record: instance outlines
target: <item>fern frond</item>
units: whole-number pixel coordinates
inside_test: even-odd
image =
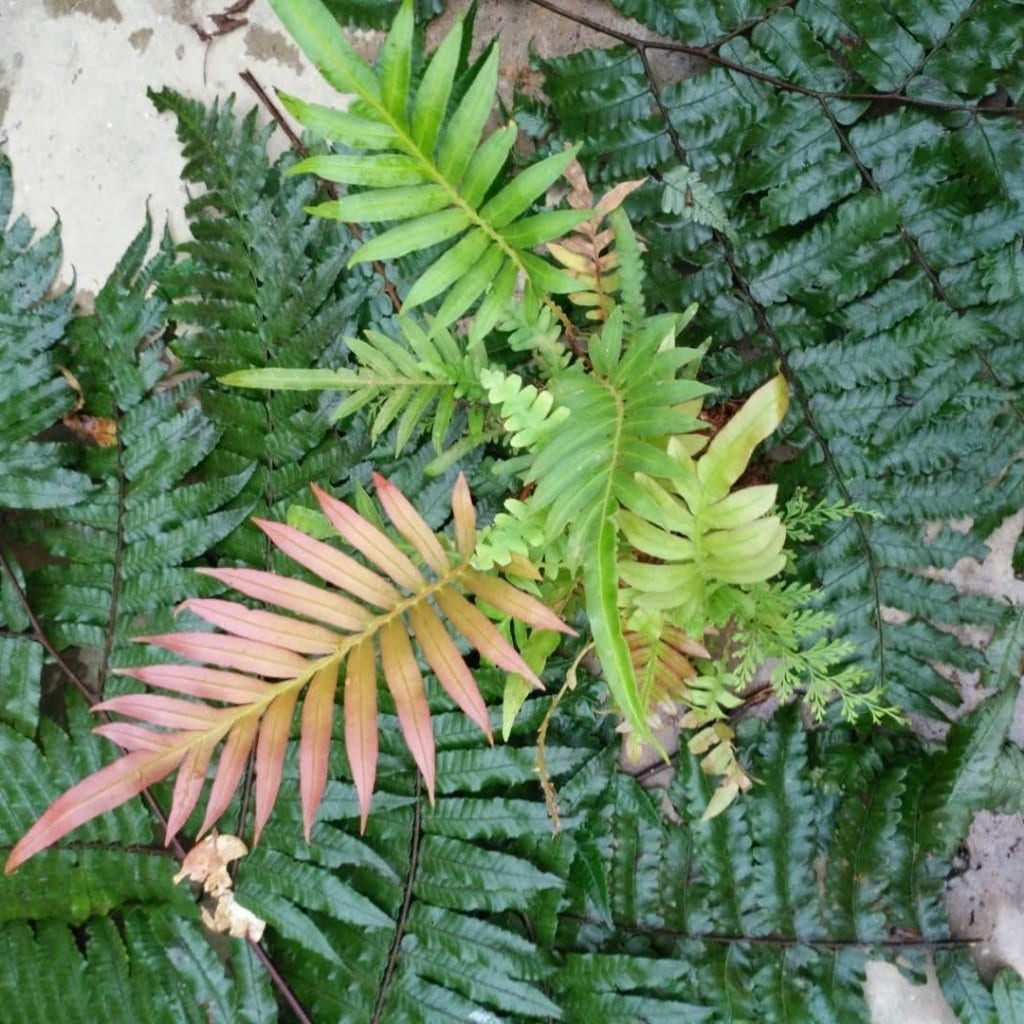
[[[255,833],[258,838],[277,797],[288,736],[297,700],[302,690],[301,794],[307,838],[325,786],[337,678],[344,664],[346,746],[365,824],[374,784],[378,751],[376,706],[377,654],[406,740],[433,799],[435,780],[434,742],[421,672],[412,648],[410,633],[447,694],[490,736],[487,711],[472,676],[435,606],[464,639],[501,667],[541,685],[535,674],[486,617],[459,592],[463,589],[496,608],[535,627],[570,632],[542,603],[498,579],[473,570],[469,564],[475,547],[475,514],[465,482],[460,478],[452,497],[457,553],[450,555],[400,492],[378,476],[378,496],[392,523],[431,573],[428,578],[391,539],[347,505],[317,490],[318,501],[334,528],[373,568],[282,523],[256,522],[279,550],[337,589],[333,592],[257,569],[209,569],[200,571],[251,597],[316,620],[319,624],[213,599],[192,599],[181,606],[224,632],[188,632],[145,637],[143,641],[212,667],[159,665],[121,671],[151,686],[229,706],[223,708],[162,695],[128,694],[99,703],[95,710],[115,712],[167,731],[159,732],[119,721],[96,728],[130,752],[60,796],[19,843],[7,861],[8,872],[79,825],[120,804],[180,767],[165,836],[169,843],[197,805],[216,746],[225,743],[201,831],[214,825],[229,803],[252,749],[256,763]]]
[[[582,801],[590,809],[576,833],[575,864],[585,859],[591,884],[572,887],[555,944],[565,958],[552,986],[553,997],[573,1019],[605,1019],[642,1013],[647,1019],[757,1019],[858,1020],[864,1018],[863,972],[867,957],[896,960],[913,952],[892,942],[892,936],[909,931],[939,941],[950,935],[942,893],[958,840],[966,834],[972,811],[984,804],[987,778],[1010,724],[1021,643],[1020,616],[1015,616],[989,657],[987,681],[998,695],[953,727],[948,750],[925,750],[913,736],[890,737],[882,729],[860,737],[846,729],[806,732],[794,707],[783,709],[769,720],[743,723],[737,742],[737,759],[762,783],[710,821],[699,821],[713,789],[695,754],[683,750],[668,795],[686,827],[666,824],[631,780],[618,777],[601,796]],[[982,1009],[993,1002],[963,949],[949,949],[938,976],[952,1003],[963,1009],[971,992]],[[560,790],[567,809],[574,810],[575,779]],[[830,778],[845,758],[854,771]]]
[[[537,486],[528,503],[545,517],[548,538],[565,537],[567,567],[582,570],[587,612],[599,657],[604,665],[612,696],[631,727],[643,737],[649,735],[618,613],[618,509],[633,502],[638,488],[636,473],[649,472],[671,478],[679,467],[665,451],[667,438],[692,432],[704,426],[694,415],[708,387],[691,379],[677,378],[677,371],[700,358],[697,350],[674,347],[681,316],[654,317],[640,324],[626,335],[622,308],[615,308],[601,332],[590,339],[589,351],[593,373],[577,362],[552,378],[549,387],[557,405],[568,410],[572,429],[551,434],[523,471]]]
[[[197,398],[198,380],[164,383],[166,348],[158,334],[165,328],[167,303],[155,293],[154,280],[169,264],[166,253],[144,262],[151,231],[148,224],[135,239],[96,298],[94,315],[77,317],[68,327],[68,342],[75,350],[77,376],[93,411],[113,424],[116,444],[108,447],[84,446],[68,451],[93,482],[87,499],[12,522],[11,538],[33,541],[47,557],[41,565],[26,574],[25,589],[36,614],[55,647],[82,646],[96,649],[97,692],[107,687],[113,666],[138,663],[129,641],[141,617],[152,626],[169,620],[169,607],[194,591],[188,565],[228,534],[245,518],[247,509],[239,497],[252,472],[243,466],[218,478],[190,478],[216,448],[221,431],[202,414]]]
[[[514,449],[524,449],[528,452],[536,452],[566,420],[570,415],[569,409],[555,405],[551,392],[526,385],[518,374],[510,374],[490,367],[481,371],[480,381],[486,392],[487,399],[493,406],[497,406],[508,437],[508,444]]]
[[[76,396],[58,370],[54,349],[71,317],[72,291],[52,294],[62,262],[59,223],[44,237],[33,242],[33,230],[25,218],[10,222],[13,190],[11,164],[0,152],[0,366],[4,372],[0,376],[0,508],[43,509],[75,504],[90,490],[89,478],[64,466],[57,445],[37,441],[36,437],[71,411]]]
[[[275,0],[275,10],[307,56],[337,90],[358,96],[353,112],[341,112],[282,96],[285,106],[306,128],[348,147],[346,155],[313,156],[297,164],[290,173],[310,172],[332,182],[364,189],[313,209],[322,216],[362,223],[396,222],[394,226],[364,243],[351,258],[350,264],[391,259],[442,246],[443,250],[406,292],[404,311],[444,296],[434,320],[441,328],[454,322],[484,296],[478,316],[493,324],[512,296],[518,275],[523,274],[539,297],[575,289],[572,281],[529,250],[562,235],[589,217],[589,211],[552,211],[523,216],[564,172],[576,151],[574,147],[536,163],[502,186],[497,183],[517,134],[513,123],[484,138],[484,125],[495,103],[499,54],[493,47],[449,116],[448,111],[462,46],[463,22],[457,22],[430,59],[414,96],[408,97],[414,24],[412,0],[402,3],[383,48],[379,71],[375,72],[356,54],[320,0]]]
[[[392,310],[380,277],[368,267],[344,270],[354,241],[342,225],[307,217],[303,208],[316,198],[313,182],[281,176],[295,159],[287,155],[273,165],[266,154],[267,131],[257,129],[254,110],[239,121],[232,101],[208,108],[168,89],[150,95],[158,111],[173,113],[186,161],[184,179],[198,187],[186,209],[192,239],[178,248],[183,257],[162,275],[162,290],[171,296],[169,317],[178,327],[172,346],[185,371],[197,371],[215,378],[242,367],[264,369],[288,367],[346,369],[347,355],[342,337],[390,322]],[[213,459],[218,474],[230,477],[244,470],[251,473],[243,491],[244,500],[257,515],[283,517],[289,504],[310,501],[309,484],[316,480],[333,486],[347,480],[352,465],[369,456],[370,441],[361,423],[345,432],[343,445],[331,421],[331,401],[327,396],[289,391],[259,394],[207,383],[200,392],[204,412],[221,433]],[[265,541],[248,530],[236,530],[217,548],[221,558],[262,566],[269,553]]]
[[[619,290],[618,255],[612,245],[616,232],[610,227],[602,228],[602,223],[613,211],[617,210],[629,195],[644,184],[646,179],[624,182],[607,191],[596,205],[582,166],[575,158],[564,173],[571,187],[567,197],[568,204],[575,209],[593,211],[592,216],[559,242],[548,242],[546,248],[557,261],[585,287],[568,295],[571,301],[585,309],[587,320],[602,322],[606,320],[614,304],[614,295]]]
[[[695,460],[680,441],[670,441],[668,450],[683,470],[672,479],[673,496],[653,478],[641,473],[637,478],[642,490],[631,495],[619,517],[624,536],[647,561],[629,560],[621,564],[622,579],[633,589],[626,594],[627,604],[642,610],[662,611],[671,614],[677,626],[692,636],[707,624],[725,625],[713,608],[716,592],[721,587],[750,585],[768,580],[785,568],[785,528],[778,516],[768,514],[775,504],[776,486],[764,485],[731,490],[745,469],[755,446],[779,426],[789,405],[785,381],[778,376],[752,395],[741,409],[711,441],[703,455]]]
[[[367,331],[363,339],[346,338],[346,346],[360,364],[358,370],[296,369],[271,368],[234,371],[218,379],[227,386],[281,390],[352,392],[331,414],[333,421],[349,417],[363,407],[374,402],[378,408],[369,426],[372,442],[395,424],[395,456],[404,449],[418,426],[429,416],[432,421],[432,442],[440,455],[459,401],[480,403],[483,396],[481,377],[487,362],[483,345],[471,343],[462,351],[449,331],[442,328],[428,334],[410,318],[398,318],[403,340],[396,341],[376,331]],[[470,428],[470,438],[481,436],[482,424],[479,412]]]
[[[887,700],[924,716],[942,715],[941,703],[960,699],[931,665],[922,630],[966,623],[989,627],[1001,613],[992,603],[956,594],[936,578],[961,555],[922,543],[930,520],[968,517],[975,523],[962,544],[981,553],[985,536],[1024,501],[1018,457],[1024,443],[1017,351],[1020,297],[1014,287],[1013,260],[1024,234],[1024,195],[1019,182],[1020,132],[1012,117],[949,115],[937,105],[987,106],[999,88],[1020,93],[1022,41],[987,2],[954,11],[921,4],[901,15],[832,1],[766,12],[716,0],[696,11],[642,0],[620,0],[618,9],[688,45],[716,45],[735,68],[713,68],[666,86],[650,81],[640,53],[629,49],[593,51],[544,64],[557,129],[548,144],[580,136],[582,124],[597,124],[579,158],[589,174],[612,181],[686,165],[723,202],[739,241],[692,224],[682,228],[642,191],[631,206],[636,228],[649,246],[649,292],[671,309],[699,301],[698,328],[719,342],[705,367],[725,393],[744,393],[781,363],[793,387],[794,407],[780,437],[797,455],[775,470],[784,498],[796,486],[811,488],[818,500],[882,511],[887,521],[837,523],[803,568],[822,581],[826,605],[871,689],[883,686]],[[911,98],[880,117],[870,101],[833,95],[890,92]],[[957,664],[977,664],[977,653],[961,645],[942,651]]]

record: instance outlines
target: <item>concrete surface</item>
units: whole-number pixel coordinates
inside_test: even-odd
[[[248,67],[266,88],[278,87],[321,102],[338,101],[279,28],[266,0],[256,0],[239,29],[204,43],[191,25],[210,32],[216,27],[209,16],[225,10],[228,0],[0,0],[0,141],[15,165],[15,208],[45,230],[58,210],[63,224],[66,280],[94,293],[141,224],[147,202],[158,226],[166,218],[176,238],[184,237],[184,190],[177,178],[182,164],[171,117],[158,117],[145,96],[146,88],[167,85],[203,100],[237,91],[243,110],[256,103],[237,75]],[[948,884],[950,912],[956,934],[979,939],[978,962],[987,973],[1004,964],[1024,970],[1024,826],[1019,818],[979,814],[966,846],[966,870]],[[519,0],[482,0],[477,38],[501,32],[503,89],[536,87],[529,69],[529,47],[545,55],[614,42]],[[956,1019],[934,984],[914,987],[887,963],[869,965],[866,993],[874,1024],[953,1024]],[[1015,603],[1024,603],[1024,583],[1014,577],[1010,556],[1024,522],[1024,511],[1006,523],[989,544],[993,553],[981,564],[966,559],[946,576],[968,593],[998,593]],[[599,0],[562,0],[609,25],[630,25]],[[669,58],[658,61],[654,73],[666,80],[681,77],[692,64]],[[376,33],[354,35],[355,44],[369,54],[380,41]],[[977,700],[977,679],[957,679],[968,700]],[[1024,714],[1019,706],[1014,739],[1024,740]]]

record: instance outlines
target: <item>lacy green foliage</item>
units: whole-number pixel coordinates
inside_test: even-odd
[[[343,272],[354,241],[343,226],[308,218],[303,209],[315,196],[313,184],[282,176],[294,157],[270,165],[265,150],[267,131],[257,129],[254,110],[238,124],[231,101],[208,109],[171,91],[150,94],[158,110],[174,112],[186,160],[184,179],[203,188],[185,207],[194,240],[179,247],[186,257],[164,276],[163,287],[174,296],[168,315],[179,331],[172,347],[185,368],[216,376],[241,368],[343,366],[347,358],[343,337],[386,320],[392,312],[380,278],[367,268]],[[222,433],[210,471],[229,477],[257,465],[243,493],[256,514],[283,516],[289,504],[310,501],[309,483],[332,484],[345,477],[351,466],[371,451],[364,429],[349,430],[342,440],[331,424],[331,403],[326,397],[285,391],[251,394],[210,384],[202,388],[203,410]],[[249,531],[237,531],[221,549],[225,556],[256,564],[269,554],[264,543]]]
[[[274,8],[303,50],[333,87],[358,98],[348,113],[283,96],[286,107],[305,127],[346,147],[346,153],[309,157],[293,169],[361,190],[315,208],[314,212],[330,218],[371,224],[394,222],[394,226],[364,243],[351,257],[351,263],[389,260],[432,249],[435,258],[404,293],[405,311],[443,297],[434,319],[439,327],[453,323],[483,297],[476,320],[494,326],[523,274],[538,297],[575,289],[571,280],[529,250],[557,237],[589,217],[588,210],[549,211],[523,216],[562,175],[576,151],[572,147],[534,164],[503,185],[498,183],[517,134],[513,123],[485,137],[484,126],[495,104],[499,53],[494,45],[459,83],[464,26],[461,19],[437,47],[414,90],[410,88],[414,51],[413,0],[403,3],[385,40],[376,73],[357,55],[325,8],[318,3],[277,0]]]
[[[627,45],[542,63],[560,138],[587,138],[579,157],[594,181],[649,175],[672,182],[684,163],[725,205],[738,239],[695,223],[684,201],[678,214],[662,209],[665,185],[653,182],[630,201],[637,230],[649,245],[649,296],[673,309],[698,300],[698,324],[719,343],[708,360],[717,383],[731,393],[746,391],[780,362],[793,388],[793,408],[782,435],[798,454],[775,472],[784,492],[805,485],[825,504],[841,502],[881,512],[885,519],[837,523],[804,568],[822,580],[828,606],[871,679],[899,706],[934,717],[937,697],[956,704],[956,692],[931,666],[937,659],[971,671],[979,656],[940,627],[958,623],[990,624],[998,613],[987,601],[960,595],[933,575],[967,555],[984,556],[983,536],[1024,499],[1024,419],[1019,335],[1024,299],[1015,270],[1024,235],[1023,137],[1015,118],[967,110],[1002,87],[1018,98],[1024,81],[1024,43],[1004,5],[995,2],[910,5],[897,16],[880,5],[851,5],[835,0],[766,10],[761,4],[666,4],[621,0],[619,10],[688,45],[705,44],[720,63],[654,93],[639,52]],[[831,95],[891,93],[918,98],[934,106]],[[927,529],[931,520],[971,516],[973,530]]]

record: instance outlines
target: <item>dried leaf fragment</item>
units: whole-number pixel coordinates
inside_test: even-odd
[[[213,913],[202,907],[202,921],[210,930],[255,942],[260,941],[266,926],[266,922],[237,902],[232,889],[232,880],[227,869],[227,864],[249,853],[246,845],[238,836],[214,833],[201,840],[183,859],[181,870],[173,878],[175,885],[186,879],[202,884],[204,893],[216,899]]]
[[[215,897],[232,888],[232,881],[227,871],[227,864],[248,854],[248,846],[238,837],[233,835],[212,833],[193,847],[183,859],[181,869],[174,877],[174,884],[178,884],[185,878],[201,884],[205,893]]]

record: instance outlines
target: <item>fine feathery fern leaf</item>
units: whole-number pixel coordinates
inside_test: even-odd
[[[539,296],[577,290],[574,281],[528,250],[559,237],[590,217],[589,210],[548,211],[524,217],[529,209],[566,170],[578,146],[545,158],[494,190],[516,137],[512,123],[483,139],[484,126],[495,103],[499,50],[492,48],[449,117],[447,113],[461,53],[463,26],[459,20],[433,54],[411,103],[408,95],[413,47],[414,23],[412,0],[403,2],[384,44],[377,74],[357,55],[320,0],[275,0],[274,7],[293,37],[332,86],[359,98],[347,113],[285,97],[281,100],[302,124],[320,136],[345,144],[349,154],[312,156],[295,166],[291,173],[312,172],[325,179],[363,190],[315,208],[314,212],[341,220],[365,223],[399,222],[363,244],[350,262],[388,260],[443,245],[445,249],[418,278],[404,297],[406,311],[444,295],[434,322],[447,327],[486,294],[478,316],[493,323],[512,297],[519,273],[524,275]]]
[[[188,632],[141,638],[146,642],[214,667],[160,665],[121,671],[149,685],[229,705],[226,709],[161,695],[127,694],[100,703],[95,710],[114,712],[169,731],[159,732],[132,723],[112,722],[95,730],[130,752],[72,788],[47,810],[7,859],[8,872],[79,825],[120,804],[180,767],[165,836],[169,843],[198,802],[216,746],[225,743],[200,832],[213,826],[227,807],[253,748],[256,767],[255,832],[257,839],[277,798],[287,740],[297,700],[302,691],[301,797],[307,838],[326,783],[335,690],[343,664],[346,747],[359,798],[363,826],[369,813],[377,762],[377,654],[405,737],[432,800],[435,786],[434,740],[423,680],[408,633],[415,635],[421,653],[453,701],[490,737],[489,717],[476,684],[434,604],[463,638],[496,664],[542,685],[529,667],[480,610],[459,593],[463,589],[503,612],[536,628],[572,632],[540,602],[500,580],[477,572],[469,565],[475,546],[475,514],[465,482],[461,476],[452,497],[457,552],[450,555],[400,492],[378,476],[377,495],[394,526],[432,574],[429,579],[389,537],[347,505],[317,490],[317,499],[336,532],[381,573],[283,523],[256,521],[277,548],[337,589],[337,593],[256,569],[209,569],[200,571],[251,597],[313,619],[316,623],[212,599],[191,599],[181,606],[225,632]]]

